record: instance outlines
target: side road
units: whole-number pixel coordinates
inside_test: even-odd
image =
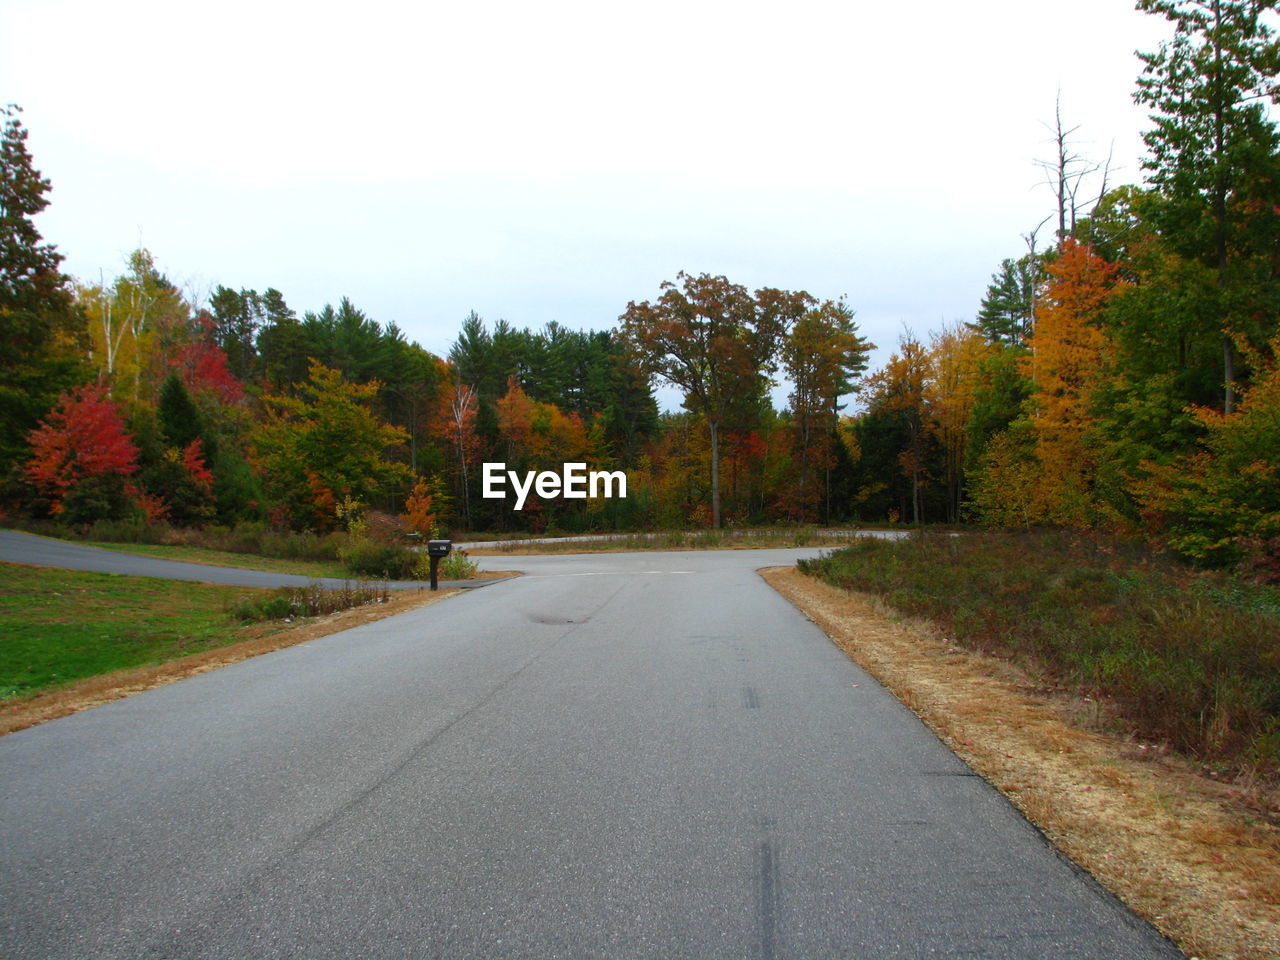
[[[257,588],[303,586],[317,582],[317,578],[195,563],[174,561],[114,551],[8,530],[0,530],[0,561],[39,566]],[[472,588],[498,582],[492,579],[471,581],[439,581],[440,588]],[[429,586],[426,581],[389,581],[390,589],[419,589]],[[341,587],[346,581],[333,578],[319,578],[319,582],[328,587]]]

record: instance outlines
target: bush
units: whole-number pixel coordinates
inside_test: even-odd
[[[86,478],[75,485],[62,500],[63,511],[58,517],[62,522],[75,526],[85,525],[122,518],[133,518],[139,513],[133,497],[126,488],[125,478],[114,473],[102,476]]]
[[[377,576],[395,579],[407,579],[412,576],[417,557],[414,552],[402,546],[375,543],[370,541],[357,541],[342,549],[341,558],[346,567],[354,573],[369,576]]]
[[[141,517],[131,517],[126,519],[99,520],[85,529],[83,539],[90,541],[113,543],[160,543],[163,535],[163,527],[149,524]]]
[[[1280,773],[1280,592],[1188,568],[1133,544],[1062,531],[918,536],[899,541],[868,538],[800,566],[800,570],[843,587],[876,593],[901,612],[930,618],[959,643],[1012,658],[1057,683],[1108,701],[1133,734],[1166,742],[1204,760]]]
[[[467,580],[473,578],[478,570],[478,563],[470,559],[465,551],[455,550],[442,560],[439,569],[444,580]]]
[[[371,603],[384,602],[390,598],[387,587],[361,582],[328,589],[318,582],[313,582],[304,587],[288,587],[239,598],[229,608],[230,615],[244,623],[327,614]]]
[[[437,569],[439,580],[464,580],[473,578],[478,569],[478,564],[470,559],[464,551],[456,550],[441,560]],[[416,555],[413,577],[419,580],[428,580],[430,576],[430,556],[424,551],[420,551]]]
[[[264,524],[255,522],[240,522],[230,529],[219,527],[206,530],[192,542],[199,545],[228,552],[254,554],[279,559],[325,561],[339,560],[341,546],[347,541],[341,533],[320,534],[297,532],[279,532],[268,529]]]

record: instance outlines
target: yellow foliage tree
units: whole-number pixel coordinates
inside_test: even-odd
[[[927,426],[942,451],[944,481],[948,492],[948,521],[959,520],[968,438],[967,426],[974,409],[980,377],[979,368],[982,360],[997,348],[978,330],[959,324],[933,335],[928,353],[929,372],[924,385],[924,408],[927,414]]]
[[[1108,340],[1099,322],[1110,297],[1125,283],[1119,277],[1117,268],[1071,237],[1062,243],[1057,260],[1048,267],[1049,279],[1042,296],[1040,311],[1029,344],[1031,351],[1024,364],[1034,386],[1032,423],[1038,467],[1030,510],[1037,521],[1068,525],[1087,525],[1097,517],[1091,485],[1097,470],[1098,452],[1089,435],[1096,420],[1090,409],[1092,396],[1107,363]]]

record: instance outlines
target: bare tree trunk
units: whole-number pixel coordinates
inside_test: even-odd
[[[1060,245],[1067,235],[1066,215],[1067,197],[1067,173],[1068,159],[1066,147],[1067,132],[1063,130],[1061,111],[1061,97],[1059,92],[1055,102],[1055,137],[1057,149],[1056,172],[1056,194],[1058,213],[1058,223],[1057,238]]]
[[[473,527],[470,510],[468,456],[465,434],[469,410],[476,401],[475,393],[468,386],[460,385],[456,388],[452,409],[455,425],[459,459],[460,473],[462,482],[464,510],[468,531]]]
[[[1218,288],[1220,292],[1228,264],[1226,193],[1228,189],[1222,169],[1219,165],[1214,188],[1213,207],[1216,230],[1216,247],[1218,275]],[[1234,412],[1236,400],[1234,386],[1235,374],[1234,351],[1230,336],[1225,331],[1227,324],[1224,316],[1224,332],[1222,340],[1224,377],[1224,414],[1229,415]],[[1214,107],[1214,141],[1215,159],[1220,161],[1225,151],[1225,110],[1219,90],[1219,98]],[[1214,54],[1215,78],[1221,83],[1222,67],[1222,45],[1215,39],[1213,46]],[[1221,27],[1221,10],[1219,0],[1215,0],[1212,7],[1214,31]]]
[[[1027,248],[1034,269],[1037,250],[1037,233],[1050,218],[1046,217],[1034,228],[1022,236]],[[1029,321],[1030,329],[1026,331],[1026,336],[1033,335],[1037,319],[1037,299],[1038,285],[1033,278],[1029,306],[1030,316]]]
[[[1223,340],[1224,372],[1225,385],[1224,390],[1224,414],[1230,415],[1234,412],[1236,398],[1233,383],[1235,378],[1234,349],[1230,336],[1224,335]]]
[[[1067,237],[1075,234],[1078,207],[1076,197],[1082,181],[1100,168],[1095,164],[1090,164],[1079,154],[1071,152],[1070,137],[1080,129],[1079,125],[1069,129],[1064,129],[1061,108],[1061,91],[1055,99],[1055,120],[1052,129],[1056,157],[1051,161],[1037,161],[1038,165],[1045,169],[1055,196],[1057,215],[1056,241],[1060,246]]]

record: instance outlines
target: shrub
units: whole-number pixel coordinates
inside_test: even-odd
[[[295,617],[322,615],[371,603],[384,602],[389,599],[389,592],[385,585],[376,585],[364,582],[349,583],[339,588],[327,588],[317,581],[302,587],[288,587],[239,598],[228,608],[231,616],[245,623],[267,620],[277,620]]]
[[[90,541],[113,543],[157,543],[161,541],[162,527],[149,524],[141,516],[124,519],[98,520],[85,529],[83,538]]]
[[[1280,773],[1280,606],[1276,590],[1190,569],[1131,543],[1093,538],[1079,533],[1031,531],[943,536],[917,536],[899,542],[869,538],[800,565],[801,570],[843,587],[876,593],[901,612],[930,618],[959,643],[1014,659],[1057,683],[1111,702],[1118,716],[1136,735],[1166,742],[1205,761],[1248,766]]]
[[[363,575],[387,577],[393,579],[407,579],[412,575],[416,559],[414,552],[402,546],[375,543],[370,541],[359,541],[342,548],[341,558],[346,567],[354,573]]]
[[[478,570],[478,563],[470,559],[465,551],[455,550],[442,560],[439,569],[444,580],[465,580],[473,578]]]

